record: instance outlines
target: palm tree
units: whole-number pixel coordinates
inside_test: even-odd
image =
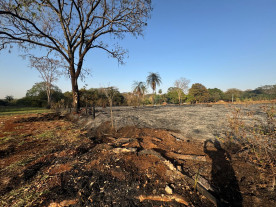
[[[156,95],[156,85],[158,85],[158,86],[162,83],[160,75],[157,73],[149,73],[149,75],[147,77],[147,84],[150,85],[153,91],[153,94]],[[154,105],[155,103],[155,96],[153,99]]]
[[[156,92],[156,85],[158,85],[158,86],[162,83],[160,75],[157,73],[149,73],[149,75],[147,77],[147,83],[153,90],[154,95]]]
[[[146,92],[146,84],[143,82],[134,81],[133,86],[133,93],[137,94],[138,95],[138,99],[142,96],[144,100],[144,96]]]
[[[145,83],[143,82],[142,81],[143,85],[142,83],[141,88],[143,99],[144,102],[144,98],[146,91],[147,93],[147,88]]]

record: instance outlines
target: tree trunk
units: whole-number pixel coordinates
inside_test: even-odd
[[[75,77],[71,75],[72,90],[73,100],[73,105],[72,103],[74,110],[74,112],[78,113],[80,110],[80,100],[78,86],[77,82],[77,78],[75,78]]]
[[[155,97],[156,93],[154,89],[153,90],[153,107],[155,104]]]
[[[47,108],[51,108],[51,100],[49,92],[47,90]]]
[[[47,108],[49,108],[50,110],[51,106],[51,87],[50,89],[49,85],[46,86],[47,100]]]
[[[94,120],[95,118],[95,103],[93,103],[93,107],[92,114]]]
[[[113,109],[112,108],[113,104],[111,99],[110,103],[110,107],[111,117],[111,124],[112,130],[114,128],[114,124],[113,115]]]

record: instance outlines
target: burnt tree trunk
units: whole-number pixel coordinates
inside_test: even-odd
[[[73,103],[74,112],[78,113],[80,109],[80,101],[79,92],[78,88],[77,79],[73,78],[71,78],[72,86]]]
[[[78,113],[80,110],[80,99],[78,85],[77,80],[78,76],[75,73],[75,71],[74,66],[70,66],[71,81],[72,89],[73,102],[72,105],[74,109],[74,112]]]
[[[69,54],[69,60],[70,58],[69,66],[70,64],[69,69],[70,74],[72,89],[72,94],[73,100],[72,107],[73,105],[73,110],[75,113],[79,113],[80,111],[80,96],[78,87],[78,83],[77,81],[80,74],[83,62],[83,57],[85,56],[80,57],[77,66],[77,68],[75,68],[74,58],[74,54],[72,53],[73,54]]]

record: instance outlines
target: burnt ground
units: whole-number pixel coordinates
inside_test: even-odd
[[[200,139],[185,138],[182,132],[183,128],[161,129],[164,127],[146,127],[129,122],[126,126],[119,127],[119,121],[116,117],[116,130],[110,128],[110,122],[103,122],[95,128],[84,128],[85,123],[92,121],[81,117],[80,126],[76,121],[57,114],[39,114],[35,115],[5,116],[0,117],[0,206],[7,206],[208,206],[276,206],[276,193],[268,190],[271,184],[271,174],[265,169],[260,168],[246,161],[241,157],[226,150],[222,144],[214,140],[204,141]],[[103,111],[99,111],[98,117],[108,115]],[[156,114],[162,107],[153,110]],[[100,121],[95,120],[95,125]]]
[[[240,109],[245,114],[253,113],[253,117],[243,117],[243,121],[249,122],[255,119],[264,119],[265,115],[263,111],[259,108],[265,104],[252,104],[248,105],[242,104],[203,104],[201,105],[183,105],[179,106],[175,105],[169,106],[158,106],[124,107],[113,107],[115,126],[118,129],[124,126],[136,126],[142,128],[146,127],[150,128],[167,129],[177,131],[186,139],[195,139],[203,141],[208,139],[223,138],[227,129],[227,125],[228,119],[232,114],[235,109]],[[83,124],[90,128],[96,127],[106,121],[110,121],[110,108],[99,108],[96,111],[96,119],[94,120],[83,117]]]

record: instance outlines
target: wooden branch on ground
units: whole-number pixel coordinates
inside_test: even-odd
[[[189,160],[202,161],[206,161],[206,156],[202,155],[187,155],[179,154],[171,152],[167,152],[166,155],[166,156],[178,159],[185,160]]]
[[[161,159],[166,166],[172,171],[174,172],[177,177],[181,177],[182,178],[186,181],[192,186],[195,184],[195,180],[187,175],[183,174],[182,170],[178,170],[173,164],[172,162],[166,159],[159,153],[153,150],[149,149],[145,150],[143,150],[138,153],[139,155],[142,154],[149,154],[155,156],[156,156]],[[219,204],[219,200],[215,197],[203,186],[199,183],[197,183],[196,188],[196,189],[216,206],[220,205]],[[167,157],[167,154],[166,155]]]
[[[177,202],[185,205],[188,206],[189,204],[182,196],[174,194],[175,195],[160,195],[162,196],[154,195],[147,196],[145,195],[141,195],[137,198],[141,201],[139,202],[143,202],[145,200],[150,200],[166,202],[176,201]]]

